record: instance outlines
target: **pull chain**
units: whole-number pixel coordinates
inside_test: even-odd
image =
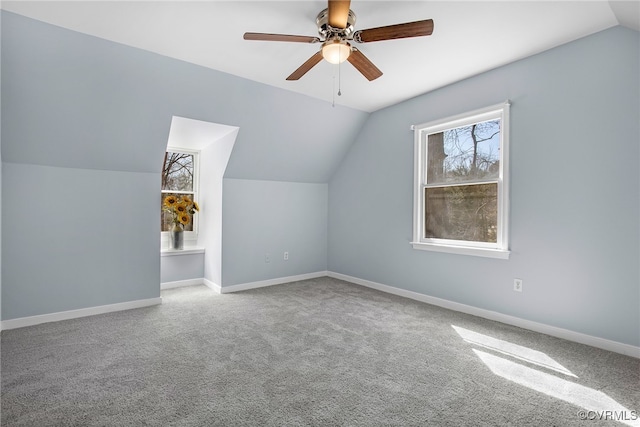
[[[335,107],[335,73],[332,79],[333,81],[332,94],[332,107]]]
[[[341,65],[339,62],[338,67],[338,93],[337,91],[338,96],[341,96]]]
[[[337,63],[338,69],[338,88],[337,95],[340,96],[342,95],[341,90],[341,63],[343,62],[341,59],[341,52],[340,50],[339,55],[340,55],[338,65]],[[335,75],[334,73],[333,80],[333,88],[332,93],[333,91],[332,100],[332,107],[335,107]]]
[[[338,64],[338,93],[337,91],[338,96],[341,96],[341,62],[342,64],[341,56],[341,52],[342,52],[341,50],[339,54],[340,56],[340,60]]]

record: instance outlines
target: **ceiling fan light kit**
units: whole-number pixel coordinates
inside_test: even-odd
[[[325,60],[332,64],[339,64],[347,60],[351,52],[351,47],[349,43],[344,40],[335,39],[324,42],[322,46],[322,55]]]
[[[277,41],[307,43],[322,43],[321,49],[317,52],[288,77],[287,80],[298,80],[313,67],[323,59],[333,64],[339,64],[347,60],[366,78],[370,81],[377,79],[383,74],[360,50],[352,46],[349,42],[364,43],[404,38],[427,36],[433,33],[433,20],[429,19],[425,20],[355,31],[356,14],[350,9],[350,0],[328,0],[328,8],[323,10],[317,15],[316,22],[317,28],[321,38],[306,36],[263,33],[244,33],[244,40]]]

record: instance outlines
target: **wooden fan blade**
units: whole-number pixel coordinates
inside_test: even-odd
[[[322,53],[323,52],[319,51],[311,57],[289,76],[285,80],[291,81],[298,80],[323,59]]]
[[[432,19],[412,22],[362,30],[354,32],[353,39],[357,42],[363,43],[387,40],[405,38],[425,36],[432,35],[434,24]]]
[[[375,80],[383,74],[369,59],[356,48],[352,48],[352,52],[347,59],[354,67],[370,81]]]
[[[243,36],[244,40],[272,41],[292,42],[309,43],[315,43],[321,40],[317,37],[307,36],[278,34],[258,33],[247,32]]]
[[[338,29],[345,29],[347,26],[348,18],[350,7],[350,0],[328,0],[328,22],[331,27]]]

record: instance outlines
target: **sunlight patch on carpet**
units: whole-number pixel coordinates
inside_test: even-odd
[[[457,326],[452,325],[453,328],[466,342],[492,350],[535,365],[542,367],[573,377],[578,377],[545,353],[502,340],[498,339]]]
[[[631,426],[640,426],[640,422],[635,412],[626,408],[604,393],[532,368],[527,367],[520,364],[473,348],[474,353],[486,364],[493,373],[508,380],[553,397],[586,409],[595,417],[610,417],[604,419],[612,419],[619,415],[617,420]],[[586,412],[583,416],[589,416]]]

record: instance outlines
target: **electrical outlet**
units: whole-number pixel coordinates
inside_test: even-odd
[[[265,263],[270,263],[270,257],[269,253],[265,253]]]
[[[523,288],[523,280],[521,279],[516,278],[515,280],[514,278],[514,285],[513,290],[517,292],[522,292]]]
[[[286,250],[284,253],[284,260],[288,260],[289,258],[289,254]]]

